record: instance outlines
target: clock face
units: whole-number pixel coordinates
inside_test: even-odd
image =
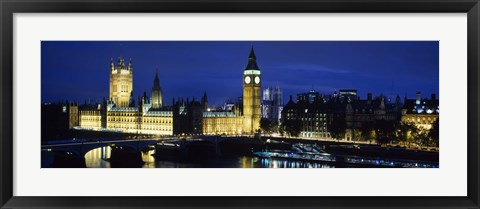
[[[248,76],[246,77],[245,78],[245,83],[248,84],[251,82],[251,78]]]
[[[259,84],[260,82],[260,77],[256,76],[254,80],[256,84]]]

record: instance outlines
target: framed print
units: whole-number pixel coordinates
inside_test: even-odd
[[[304,2],[282,1],[187,1],[123,1],[66,2],[62,1],[2,1],[1,146],[1,208],[115,208],[189,208],[204,207],[241,208],[311,207],[326,208],[479,208],[478,157],[479,5],[477,0],[458,1],[314,1]]]

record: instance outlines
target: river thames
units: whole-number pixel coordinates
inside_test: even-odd
[[[155,153],[157,149],[150,150],[141,152],[141,164],[138,160],[130,162],[130,158],[122,158],[122,167],[111,161],[112,153],[112,148],[108,146],[94,149],[90,151],[84,156],[85,160],[85,167],[90,168],[109,168],[124,167],[141,168],[339,168],[359,168],[363,167],[368,168],[381,168],[388,167],[397,168],[401,167],[406,168],[439,168],[438,162],[418,160],[398,159],[349,155],[331,155],[312,145],[295,144],[291,150],[280,150],[253,152],[249,154],[231,155],[224,156],[220,155],[207,157],[197,156],[182,157],[178,156],[162,156]],[[304,152],[300,151],[304,148]]]
[[[243,156],[221,157],[209,159],[202,159],[196,160],[192,159],[186,160],[175,159],[171,160],[156,159],[154,155],[154,149],[147,152],[142,152],[142,159],[144,163],[141,167],[144,168],[333,168],[334,166],[324,163],[308,162],[297,160],[285,160],[261,158],[252,156]],[[86,168],[111,168],[112,166],[109,160],[111,156],[111,147],[103,147],[92,150],[85,155]]]

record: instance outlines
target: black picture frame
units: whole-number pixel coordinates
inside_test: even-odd
[[[0,202],[1,208],[214,208],[368,208],[479,208],[479,130],[478,126],[479,112],[479,72],[480,48],[479,35],[480,5],[478,0],[344,0],[258,0],[254,1],[242,0],[157,0],[95,0],[85,1],[75,0],[71,1],[63,0],[0,0],[1,16],[1,51],[0,61],[1,65],[0,104],[1,109],[0,146],[1,161],[0,166]],[[468,22],[468,166],[468,195],[464,197],[281,197],[25,197],[13,196],[13,122],[13,106],[13,14],[18,13],[87,13],[155,13],[159,12],[170,13],[204,12],[223,13],[256,13],[260,12],[273,13],[285,12],[290,13],[315,13],[319,12],[338,13],[468,13]]]

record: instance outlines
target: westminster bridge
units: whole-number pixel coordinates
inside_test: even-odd
[[[158,139],[113,139],[91,141],[85,140],[66,140],[60,143],[52,141],[49,144],[41,146],[42,160],[42,167],[52,167],[53,164],[63,164],[59,167],[67,166],[76,167],[85,167],[85,156],[91,151],[100,148],[111,147],[111,161],[115,161],[119,162],[126,161],[136,164],[142,163],[141,152],[145,152],[154,149],[158,146],[160,147],[169,145],[178,148],[179,153],[186,155],[188,154],[191,146],[200,147],[208,147],[216,155],[220,155],[219,143],[226,139],[230,139],[233,137],[207,136],[203,136],[200,138],[163,137]]]

